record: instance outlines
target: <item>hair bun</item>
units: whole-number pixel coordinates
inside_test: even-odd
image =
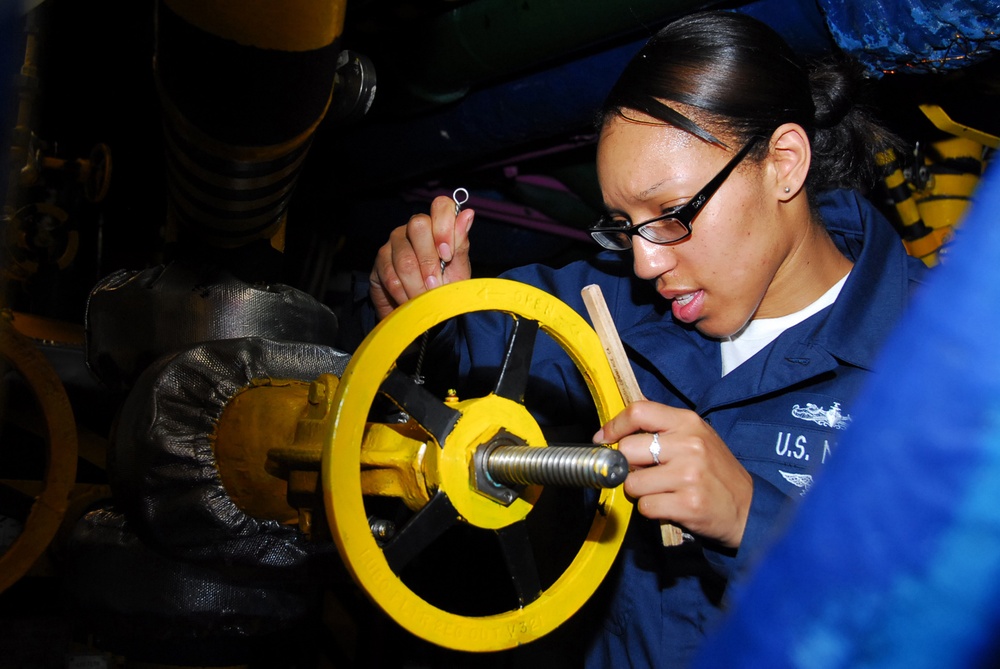
[[[814,120],[816,128],[825,129],[834,127],[840,123],[855,106],[861,74],[851,62],[844,60],[827,60],[815,64],[810,70],[810,82],[815,112]]]

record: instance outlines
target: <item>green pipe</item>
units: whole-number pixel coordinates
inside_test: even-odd
[[[624,2],[608,0],[477,0],[435,17],[425,26],[411,26],[405,34],[394,34],[389,66],[398,69],[402,91],[425,106],[445,104],[461,98],[473,84],[499,79],[617,38],[651,34],[667,20],[717,3],[687,0],[631,0]]]

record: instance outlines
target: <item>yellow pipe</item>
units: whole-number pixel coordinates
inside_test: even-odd
[[[287,51],[306,51],[321,48],[332,43],[343,31],[347,0],[282,0],[278,2],[269,0],[164,0],[166,5],[189,22],[207,32],[246,46]]]
[[[237,507],[255,518],[290,523],[299,521],[299,504],[289,501],[290,487],[290,473],[298,471],[318,471],[329,418],[325,398],[333,393],[339,380],[330,374],[312,383],[270,379],[257,381],[234,396],[226,405],[218,421],[212,442],[216,465],[227,494]],[[438,481],[427,478],[425,468],[436,468],[436,450],[426,448],[426,437],[412,424],[371,424],[366,427],[361,456],[363,493],[367,495],[399,498],[414,511],[429,503]]]
[[[267,473],[268,451],[276,446],[293,444],[298,420],[307,404],[309,384],[296,381],[280,381],[274,380],[246,389],[229,400],[219,419],[212,441],[216,464],[224,487],[229,497],[241,510],[256,518],[289,523],[297,520],[298,512],[287,503],[287,481]]]

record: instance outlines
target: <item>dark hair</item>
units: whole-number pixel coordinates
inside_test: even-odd
[[[629,63],[608,96],[599,116],[602,125],[615,116],[629,117],[629,110],[642,112],[711,143],[726,145],[714,132],[742,143],[757,135],[767,138],[781,123],[797,123],[805,129],[812,146],[812,163],[806,185],[812,195],[826,189],[841,187],[865,188],[874,185],[882,175],[874,156],[887,148],[900,149],[901,140],[880,125],[858,101],[864,81],[861,69],[845,57],[837,56],[806,66],[775,30],[750,16],[730,11],[710,11],[690,14],[670,23],[653,36]],[[672,102],[693,110],[687,116],[668,105]],[[761,157],[767,147],[761,147],[755,157]]]

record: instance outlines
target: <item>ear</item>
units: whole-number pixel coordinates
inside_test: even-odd
[[[801,191],[805,183],[811,161],[811,149],[808,137],[804,129],[799,124],[787,123],[778,127],[773,133],[770,139],[768,160],[773,176],[773,186],[777,198],[784,202],[789,201]]]

